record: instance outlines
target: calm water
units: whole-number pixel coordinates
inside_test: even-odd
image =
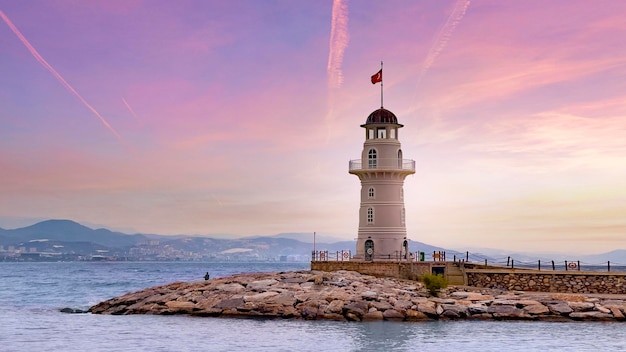
[[[311,321],[204,318],[177,316],[109,316],[85,314],[65,314],[57,311],[64,307],[87,309],[91,304],[134,290],[175,281],[199,280],[207,270],[214,276],[223,276],[239,272],[296,270],[309,268],[308,263],[217,264],[208,263],[0,263],[0,351],[236,351],[245,350],[268,351],[452,351],[626,351],[626,339],[623,332],[626,327],[625,323],[472,322],[468,321],[408,323],[379,322],[357,323]]]

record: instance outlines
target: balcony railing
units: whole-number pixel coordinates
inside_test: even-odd
[[[390,159],[372,159],[363,161],[362,159],[350,160],[349,165],[349,171],[370,170],[376,169],[381,170],[405,170],[415,172],[415,161],[408,159],[398,159],[392,158]]]

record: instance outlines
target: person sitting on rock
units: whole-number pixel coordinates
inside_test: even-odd
[[[208,272],[206,272],[205,276],[204,274],[204,279],[207,280],[209,280],[210,276]]]

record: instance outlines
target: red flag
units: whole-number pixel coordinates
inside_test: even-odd
[[[371,80],[372,84],[379,83],[377,82],[382,82],[382,69],[380,69],[375,75],[371,76]]]

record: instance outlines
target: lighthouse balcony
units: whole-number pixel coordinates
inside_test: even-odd
[[[415,161],[408,159],[399,159],[393,158],[391,159],[377,159],[361,160],[363,159],[350,160],[349,165],[349,172],[351,173],[372,170],[386,170],[403,171],[409,173],[415,173]]]

